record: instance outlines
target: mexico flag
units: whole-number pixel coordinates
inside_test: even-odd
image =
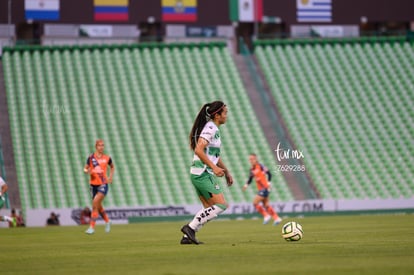
[[[263,13],[263,0],[230,0],[230,20],[232,21],[247,22],[251,22],[262,21]]]

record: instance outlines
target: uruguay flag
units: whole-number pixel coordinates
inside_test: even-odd
[[[297,22],[332,22],[332,0],[297,0]]]
[[[25,0],[25,16],[26,20],[46,20],[55,21],[60,19],[60,0]]]

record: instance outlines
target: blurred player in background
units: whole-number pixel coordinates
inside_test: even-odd
[[[81,211],[80,216],[80,224],[86,225],[84,224],[90,224],[91,218],[91,211],[89,207],[86,207]]]
[[[274,221],[274,225],[279,224],[282,220],[270,205],[269,202],[269,194],[271,186],[271,179],[272,175],[268,169],[258,161],[256,154],[250,154],[249,159],[251,165],[249,179],[243,187],[244,192],[251,183],[254,177],[256,181],[258,192],[254,199],[253,204],[257,211],[262,215],[264,219],[263,224],[267,224],[273,217]]]
[[[1,176],[0,179],[0,209],[4,206],[6,198],[5,199],[5,195],[8,189],[8,186]],[[10,222],[9,223],[11,227],[16,227],[16,218],[8,216],[0,216],[0,221]]]
[[[203,207],[194,217],[190,223],[182,227],[181,231],[184,235],[180,244],[201,244],[196,238],[195,233],[206,223],[215,218],[228,207],[220,186],[218,177],[225,176],[228,186],[233,185],[233,178],[222,161],[220,155],[221,140],[219,126],[225,123],[227,118],[227,107],[222,101],[215,101],[210,103],[205,104],[199,112],[195,120],[189,137],[190,141],[190,146],[194,153],[193,162],[190,171],[192,184],[195,188]]]
[[[100,215],[104,219],[105,223],[105,232],[110,232],[110,221],[102,205],[104,199],[108,191],[108,184],[112,183],[112,180],[115,168],[110,156],[104,154],[104,140],[98,139],[95,144],[96,151],[87,158],[87,161],[84,167],[84,173],[90,174],[90,189],[92,197],[92,210],[90,224],[89,228],[84,232],[88,234],[94,234],[96,221]],[[107,178],[107,168],[109,164],[110,170],[109,178]]]

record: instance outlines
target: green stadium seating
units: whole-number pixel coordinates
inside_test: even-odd
[[[256,44],[255,53],[279,109],[296,146],[304,151],[306,157],[304,161],[312,180],[323,198],[343,199],[352,198],[411,198],[414,194],[414,170],[411,164],[414,151],[412,145],[414,108],[414,53],[412,44],[401,39],[394,39],[334,41],[269,42]]]
[[[49,208],[82,207],[90,204],[88,179],[81,170],[89,153],[93,152],[95,138],[105,139],[106,152],[111,155],[116,166],[114,181],[109,195],[105,201],[106,207],[171,205],[180,204],[200,204],[189,179],[189,168],[193,152],[189,150],[187,137],[193,121],[203,103],[220,99],[229,105],[229,116],[227,124],[222,127],[223,137],[223,157],[235,177],[235,185],[231,188],[223,187],[228,202],[250,202],[255,194],[254,187],[243,193],[240,189],[247,179],[249,166],[248,153],[255,152],[270,169],[275,168],[276,162],[271,148],[267,143],[231,56],[223,43],[205,44],[148,45],[122,46],[21,47],[5,50],[3,54],[3,62],[13,144],[18,180],[23,208]],[[272,193],[272,200],[284,201],[292,200],[292,195],[283,177],[274,171],[274,184],[276,192]]]

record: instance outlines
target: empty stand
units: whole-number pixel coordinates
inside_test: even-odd
[[[286,41],[260,42],[256,44],[255,52],[275,100],[296,146],[304,151],[306,168],[323,198],[391,198],[410,197],[414,195],[413,141],[414,133],[414,92],[414,54],[413,43],[400,38],[382,39],[341,40],[335,41]]]
[[[229,108],[228,123],[222,127],[223,145],[223,157],[235,177],[235,186],[228,188],[223,184],[225,195],[229,202],[250,202],[255,193],[254,187],[244,193],[240,190],[248,176],[248,154],[254,151],[270,169],[274,170],[276,163],[272,149],[267,143],[227,48],[221,43],[205,44],[146,45],[63,47],[21,47],[6,49],[3,55],[3,61],[14,151],[23,208],[46,208],[83,207],[90,204],[87,176],[83,174],[82,168],[89,153],[93,152],[95,139],[104,138],[106,146],[105,151],[112,156],[116,167],[114,182],[110,187],[110,193],[105,202],[106,206],[119,206],[191,204],[199,203],[189,179],[189,169],[192,156],[187,139],[193,120],[203,103],[219,99],[225,101]],[[280,174],[273,171],[275,190],[271,200],[292,200],[292,195]]]

